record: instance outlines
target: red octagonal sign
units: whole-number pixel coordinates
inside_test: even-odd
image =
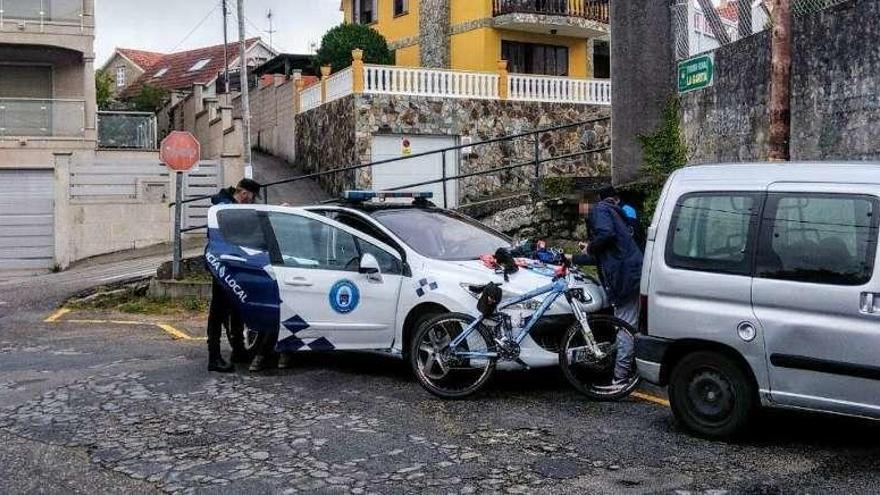
[[[182,131],[172,131],[162,142],[160,148],[160,159],[169,169],[179,172],[184,172],[193,168],[200,161],[200,145],[198,141],[191,133]]]

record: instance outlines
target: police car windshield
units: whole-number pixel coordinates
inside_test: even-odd
[[[376,211],[372,216],[418,253],[429,258],[450,261],[457,261],[478,259],[481,255],[494,253],[499,247],[511,247],[511,240],[487,228],[478,223],[444,210],[407,209]]]

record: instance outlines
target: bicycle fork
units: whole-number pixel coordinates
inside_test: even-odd
[[[588,319],[586,314],[574,298],[568,297],[568,301],[576,318],[579,323],[581,329],[581,333],[585,341],[586,345],[582,347],[569,349],[572,354],[570,357],[570,362],[576,362],[584,360],[583,351],[588,350],[597,359],[602,360],[607,354],[601,350],[596,341],[589,325]]]

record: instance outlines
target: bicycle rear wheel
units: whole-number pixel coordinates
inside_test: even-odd
[[[471,316],[460,313],[447,313],[431,319],[418,329],[411,342],[410,362],[414,373],[423,387],[432,394],[445,399],[459,399],[464,398],[480,390],[488,381],[494,371],[497,357],[457,357],[456,352],[495,353],[494,341],[483,328],[479,327],[460,343],[454,351],[448,345],[475,320]]]
[[[617,358],[617,338],[628,338],[633,342],[635,330],[626,322],[618,318],[605,315],[588,315],[588,321],[597,345],[604,354],[602,358],[597,358],[587,346],[579,322],[573,323],[565,333],[560,346],[559,359],[560,366],[566,378],[578,391],[594,400],[617,400],[628,396],[639,384],[639,377],[633,358],[630,364],[630,374],[619,386],[613,386],[614,370]]]

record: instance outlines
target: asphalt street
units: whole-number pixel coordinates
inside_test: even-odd
[[[91,321],[75,313],[56,315],[58,321],[44,322],[66,296],[92,283],[67,274],[0,284],[0,375],[0,493],[493,493],[749,493],[876,493],[880,478],[880,426],[869,422],[790,413],[768,415],[748,440],[733,444],[698,440],[678,431],[666,406],[636,398],[618,403],[591,403],[570,389],[556,370],[498,374],[487,392],[471,400],[446,403],[424,393],[401,362],[383,356],[349,353],[300,355],[294,369],[253,376],[242,369],[232,376],[209,373],[199,327],[176,321],[164,322],[191,338],[180,339],[157,325]]]

